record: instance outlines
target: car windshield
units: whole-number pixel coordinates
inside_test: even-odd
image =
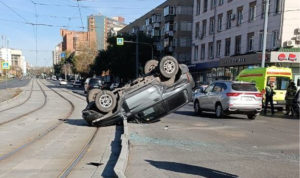
[[[269,76],[271,77],[268,77],[267,83],[273,83],[274,85],[274,89],[277,90],[285,90],[287,89],[290,78],[288,77],[273,76]]]
[[[97,84],[98,84],[100,80],[98,79],[90,79],[89,83],[90,85]]]
[[[255,84],[243,83],[235,83],[233,84],[232,85],[232,89],[238,91],[257,91],[257,87],[256,89]]]

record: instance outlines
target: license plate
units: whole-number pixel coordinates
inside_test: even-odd
[[[275,101],[273,101],[273,104],[277,104],[277,102]]]
[[[241,98],[243,99],[241,100],[246,101],[253,101],[253,98],[251,97],[245,96]]]

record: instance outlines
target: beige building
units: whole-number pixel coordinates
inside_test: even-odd
[[[190,68],[196,81],[201,82],[210,82],[217,79],[235,79],[239,72],[245,68],[261,66],[263,42],[265,4],[265,0],[216,0],[212,1],[208,0],[194,0],[193,20],[192,61],[193,66]],[[300,40],[300,5],[299,0],[270,0],[268,19],[267,40],[267,55],[266,66],[277,65],[289,67],[293,68],[294,77],[299,74],[299,63],[300,59],[281,62],[275,59],[282,53],[287,56],[299,56]],[[277,52],[281,53],[276,56]]]
[[[110,36],[114,36],[117,35],[118,31],[119,31],[127,25],[123,22],[126,20],[122,17],[116,17],[110,18],[100,14],[98,15],[92,15],[88,17],[88,31],[95,35],[94,37],[96,45],[98,50],[103,50],[107,49],[108,43],[107,44],[107,40]]]
[[[124,33],[135,33],[138,26],[138,29],[155,40],[154,44],[157,50],[160,51],[161,55],[172,55],[178,59],[178,61],[188,64],[190,64],[191,60],[192,29],[193,5],[193,0],[167,0],[159,6],[148,12],[143,16],[128,25],[119,32]]]

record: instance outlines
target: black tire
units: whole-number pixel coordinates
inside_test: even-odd
[[[253,120],[256,118],[256,114],[247,114],[248,119]]]
[[[202,113],[199,102],[196,100],[194,103],[194,110],[196,114],[201,114]]]
[[[144,73],[147,74],[154,70],[158,65],[158,61],[153,59],[148,61],[147,61],[144,68]]]
[[[218,103],[215,108],[215,112],[216,118],[222,118],[224,114],[223,111],[222,105]]]
[[[87,102],[89,103],[95,101],[97,94],[101,92],[101,90],[99,89],[93,89],[89,91],[87,97]]]
[[[176,75],[179,69],[179,66],[177,61],[174,57],[170,56],[166,56],[162,58],[159,64],[159,67],[161,75],[166,78],[170,78]]]
[[[97,94],[95,102],[98,109],[102,112],[108,113],[108,112],[112,111],[115,107],[117,103],[117,101],[116,97],[111,91],[107,90],[104,90]]]

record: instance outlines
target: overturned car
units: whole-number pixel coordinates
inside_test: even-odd
[[[103,126],[115,124],[122,120],[125,116],[129,120],[135,120],[139,122],[153,122],[184,105],[192,100],[192,89],[195,85],[187,66],[183,64],[179,64],[175,58],[171,56],[165,56],[159,61],[155,60],[151,60],[146,63],[144,69],[145,75],[129,83],[122,87],[111,90],[92,89],[87,96],[88,105],[82,112],[83,117],[89,125]]]

